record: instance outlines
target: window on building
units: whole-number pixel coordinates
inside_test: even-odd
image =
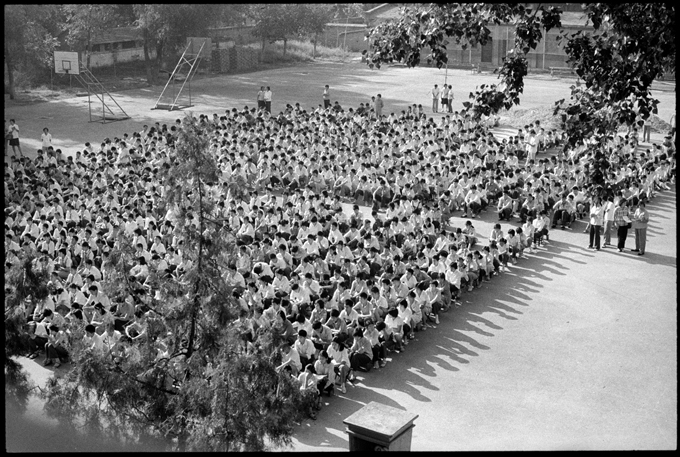
[[[137,47],[137,45],[135,41],[134,40],[132,41],[128,41],[122,42],[122,49],[131,49]]]

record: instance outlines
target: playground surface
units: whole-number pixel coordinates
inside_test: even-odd
[[[548,246],[464,298],[462,307],[444,314],[439,328],[421,332],[403,354],[393,354],[386,368],[359,375],[359,382],[344,394],[327,399],[316,421],[304,421],[298,428],[289,451],[347,451],[348,438],[342,421],[372,400],[420,415],[413,430],[412,451],[550,450],[640,450],[677,448],[677,207],[674,185],[671,191],[661,192],[649,205],[648,251],[642,256],[614,249],[588,250],[583,221],[574,224],[572,230],[552,230]],[[43,127],[49,127],[56,146],[70,154],[85,144],[140,130],[144,124],[171,123],[186,112],[211,115],[234,107],[253,106],[260,85],[272,86],[274,113],[297,101],[304,107],[319,105],[324,84],[331,85],[331,99],[348,109],[380,92],[385,100],[384,113],[405,109],[407,104],[421,103],[429,113],[429,90],[434,83],[443,84],[446,71],[428,68],[408,69],[396,66],[373,71],[359,64],[314,63],[239,75],[203,79],[192,84],[192,109],[172,112],[152,109],[163,87],[132,90],[113,94],[132,119],[104,124],[88,122],[87,97],[21,106],[6,102],[5,119],[15,118],[20,127],[23,151],[34,157]],[[91,437],[80,439],[59,433],[58,424],[43,417],[39,401],[31,401],[28,412],[18,417],[6,409],[6,450],[23,451],[116,450],[97,448]],[[545,76],[527,77],[521,108],[537,108],[568,97],[572,80]],[[445,79],[455,87],[454,109],[460,110],[467,94],[480,84],[497,82],[495,75],[450,69]],[[666,121],[676,111],[674,88],[664,84],[652,94],[660,100],[659,116]],[[496,216],[490,211],[473,221],[482,240],[489,235]],[[32,377],[42,386],[53,371],[22,358]],[[664,135],[653,131],[651,141],[660,141]],[[628,249],[634,244],[633,236],[628,236]],[[455,217],[456,226],[465,221]]]

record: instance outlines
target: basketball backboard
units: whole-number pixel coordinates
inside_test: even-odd
[[[64,74],[79,75],[79,57],[78,52],[62,51],[54,51],[55,72],[59,74]]]

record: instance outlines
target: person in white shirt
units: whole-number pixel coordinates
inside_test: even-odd
[[[481,194],[477,190],[477,186],[474,184],[472,184],[469,191],[465,197],[464,204],[464,213],[461,217],[467,217],[468,209],[472,213],[470,217],[475,218],[481,209]]]
[[[99,353],[103,352],[104,348],[102,337],[96,333],[96,327],[90,323],[85,326],[85,334],[83,337],[83,341],[85,349],[90,349],[94,351]]]
[[[538,246],[542,245],[544,235],[548,240],[549,219],[545,210],[542,210],[537,218],[533,221],[534,229],[534,245]]]
[[[311,340],[307,338],[308,334],[308,331],[304,329],[300,329],[298,332],[298,337],[296,341],[293,346],[299,355],[301,366],[307,366],[307,364],[313,364],[315,361],[315,356],[316,350]]]
[[[103,349],[108,353],[114,348],[120,339],[122,335],[119,331],[115,330],[114,324],[112,322],[107,325],[105,332],[101,335]]]
[[[44,129],[43,127],[43,132],[41,135],[42,148],[44,152],[47,152],[48,148],[53,146],[52,145],[52,136],[47,127],[45,127]]]
[[[528,140],[526,144],[527,157],[526,161],[526,165],[535,160],[538,149],[538,145],[539,141],[536,136],[536,132],[532,129]]]
[[[600,229],[604,218],[603,211],[603,206],[600,198],[598,196],[594,201],[590,208],[590,220],[589,249],[593,249],[600,250]]]
[[[266,91],[265,91],[263,96],[265,105],[265,110],[267,113],[271,113],[272,93],[270,86],[267,86]]]
[[[349,358],[349,354],[343,342],[342,342],[336,336],[327,351],[332,363],[334,367],[334,371],[337,375],[336,382],[339,383],[339,389],[342,393],[346,393],[346,383],[350,370],[351,363]]]
[[[602,206],[602,211],[604,223],[604,229],[603,234],[604,242],[603,247],[611,245],[611,231],[614,221],[614,216],[615,208],[614,199],[610,196]]]
[[[432,112],[437,114],[439,105],[440,89],[439,89],[437,84],[436,83],[431,91],[432,101]]]
[[[402,319],[399,315],[399,312],[397,308],[393,308],[388,311],[384,321],[385,326],[389,328],[388,332],[393,336],[395,345],[396,345],[395,350],[398,351],[404,351],[403,332],[403,325],[404,323]]]
[[[277,371],[281,371],[288,366],[293,376],[297,376],[300,371],[302,367],[299,354],[296,350],[287,343],[283,343],[279,348],[281,352],[282,356],[282,363],[278,366],[276,368]]]

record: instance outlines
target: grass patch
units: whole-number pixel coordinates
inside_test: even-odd
[[[286,47],[286,54],[283,53],[283,42],[267,43],[262,58],[262,63],[268,64],[275,63],[282,63],[304,62],[314,60],[325,60],[343,62],[361,57],[359,52],[351,52],[341,48],[329,47],[317,45],[315,53],[313,44],[309,41],[289,40]],[[260,51],[261,47],[261,43],[252,43],[244,46]]]

